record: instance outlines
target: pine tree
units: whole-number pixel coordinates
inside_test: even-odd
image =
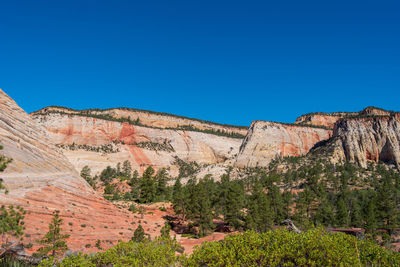
[[[336,213],[336,223],[337,225],[342,227],[350,225],[349,224],[349,214],[347,204],[344,199],[343,197],[339,197],[336,206],[337,204]]]
[[[168,187],[167,186],[168,178],[168,174],[166,169],[164,167],[157,172],[155,179],[156,179],[156,196],[157,194],[156,200],[161,202],[169,200],[171,198],[170,195],[170,191]]]
[[[140,224],[134,232],[134,235],[131,240],[135,242],[142,242],[146,239],[145,234],[145,232],[142,226]]]
[[[67,234],[61,234],[61,230],[62,220],[59,215],[59,211],[58,210],[53,213],[53,217],[49,226],[49,230],[42,239],[37,242],[43,245],[45,245],[37,251],[41,255],[47,255],[51,252],[51,256],[55,256],[60,253],[62,253],[68,250],[68,246],[65,240],[70,236]]]
[[[198,233],[200,237],[206,236],[213,227],[213,221],[212,223],[213,218],[211,202],[209,197],[209,193],[206,186],[206,181],[203,180],[202,179],[196,187],[198,196],[196,199],[198,199],[199,211],[197,221],[199,228],[199,233]]]
[[[5,237],[12,236],[18,238],[22,237],[25,229],[24,224],[24,219],[26,213],[23,208],[19,206],[15,208],[13,206],[9,206],[7,209],[3,204],[0,209],[0,233],[2,237],[3,243]],[[8,243],[8,240],[4,241]]]
[[[0,155],[0,172],[3,172],[6,168],[9,163],[13,160],[2,155]],[[5,189],[5,192],[7,195],[8,191],[4,185],[2,183],[3,180],[0,177],[0,190]],[[0,150],[4,149],[2,148],[4,147],[0,145]]]
[[[187,199],[185,195],[185,191],[183,187],[182,188],[181,180],[182,179],[178,178],[175,183],[173,187],[173,196],[172,198],[173,208],[176,214],[181,214],[183,218],[184,219],[185,219],[186,211],[186,203]]]
[[[369,201],[365,211],[365,219],[364,217],[365,222],[365,226],[366,232],[372,232],[377,228],[376,209],[375,202],[374,198],[371,198]]]
[[[351,213],[351,225],[354,227],[362,227],[363,225],[362,214],[361,207],[357,198],[355,198],[352,200]]]
[[[321,199],[321,203],[319,205],[314,219],[315,223],[321,224],[325,226],[330,226],[333,224],[334,220],[334,208],[330,201],[326,198]]]
[[[91,171],[90,167],[86,165],[86,166],[83,167],[81,171],[80,176],[85,179],[87,183],[95,189],[96,185],[95,187],[95,182],[91,176]]]
[[[285,218],[285,212],[284,203],[282,197],[282,193],[281,195],[280,190],[275,184],[271,184],[267,187],[268,191],[267,197],[269,199],[271,210],[273,213],[273,221],[277,224],[281,223]]]
[[[161,235],[161,237],[170,238],[170,232],[171,228],[170,224],[166,222],[163,226],[160,231]]]
[[[255,230],[259,232],[264,232],[270,229],[272,225],[272,220],[271,213],[270,204],[266,195],[263,190],[263,188],[260,182],[255,182],[252,188],[252,192],[249,198],[247,208],[246,221],[246,225],[247,229],[251,229]]]
[[[228,190],[225,203],[226,204],[224,218],[228,224],[236,229],[240,228],[242,224],[240,219],[243,217],[242,210],[244,206],[244,189],[241,183],[235,182],[230,182],[228,186]]]
[[[156,198],[157,186],[155,182],[155,180],[153,176],[154,174],[154,170],[150,165],[144,172],[142,176],[140,187],[140,194],[139,201],[142,203],[149,203],[153,202]]]
[[[127,178],[131,178],[132,173],[132,169],[130,161],[127,160],[123,162],[122,171],[122,175]]]

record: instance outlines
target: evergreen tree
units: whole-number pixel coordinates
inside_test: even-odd
[[[154,172],[154,170],[150,165],[144,172],[142,176],[140,187],[140,194],[139,201],[142,203],[149,203],[153,202],[156,198],[157,188],[154,177],[153,178]]]
[[[107,166],[106,169],[103,170],[100,175],[100,179],[103,183],[104,185],[108,185],[116,176],[116,170],[113,168],[109,166]]]
[[[187,199],[185,193],[185,189],[182,187],[181,180],[182,179],[178,178],[175,183],[173,187],[173,195],[172,200],[173,204],[173,208],[176,214],[181,214],[183,218],[184,219],[185,219],[186,211],[186,203]]]
[[[228,190],[225,203],[226,204],[224,218],[225,222],[236,229],[238,229],[242,226],[241,219],[243,217],[242,210],[244,206],[244,189],[242,184],[238,182],[230,182],[228,186]]]
[[[213,221],[212,223],[213,218],[211,202],[209,196],[209,192],[207,189],[206,185],[206,181],[203,180],[202,179],[196,187],[197,197],[196,199],[200,202],[198,202],[199,210],[197,221],[199,228],[199,233],[198,233],[200,237],[207,235],[213,227]]]
[[[246,220],[246,225],[247,229],[251,229],[255,230],[259,232],[264,232],[270,229],[272,225],[273,220],[271,213],[270,204],[266,195],[263,190],[261,183],[257,181],[253,184],[251,195],[249,198],[247,206],[247,212],[245,220]]]
[[[355,198],[352,200],[351,213],[351,226],[356,227],[362,227],[363,225],[362,212],[361,207],[357,198]]]
[[[319,205],[314,220],[316,224],[321,224],[325,226],[331,226],[333,223],[335,218],[334,217],[334,208],[330,201],[326,198],[324,198]]]
[[[41,255],[47,255],[51,252],[51,256],[55,256],[59,253],[63,253],[69,249],[65,240],[70,236],[67,234],[61,234],[61,230],[62,220],[59,215],[59,211],[58,210],[53,213],[53,217],[49,226],[49,230],[42,239],[37,242],[44,246],[39,249],[38,252]]]
[[[0,209],[0,233],[2,237],[2,241],[3,243],[6,237],[6,242],[8,242],[8,237],[11,236],[18,238],[22,237],[25,229],[24,224],[24,219],[26,213],[23,208],[19,206],[15,208],[13,206],[9,206],[7,209],[3,204]]]
[[[161,235],[161,237],[170,238],[170,232],[171,228],[170,224],[166,222],[165,224],[164,222],[164,224],[160,231]]]
[[[86,165],[86,166],[83,167],[81,171],[80,176],[85,179],[88,184],[95,189],[96,185],[95,186],[95,182],[91,176],[91,171],[90,167]]]
[[[372,232],[377,228],[376,209],[374,197],[373,199],[372,197],[369,201],[365,211],[365,226],[366,232]]]
[[[283,198],[279,188],[275,185],[271,183],[268,187],[267,186],[268,192],[267,196],[269,200],[270,204],[271,210],[273,213],[273,219],[274,223],[278,224],[282,222],[285,218],[285,211]]]
[[[336,223],[337,225],[342,227],[350,225],[349,224],[349,213],[347,205],[343,197],[339,197],[336,206],[337,204],[336,217]]]
[[[168,174],[166,169],[164,167],[157,172],[155,179],[156,179],[156,191],[157,198],[156,196],[156,201],[164,202],[165,201],[170,200],[170,191],[168,187],[167,186],[168,178]]]
[[[132,173],[132,169],[130,161],[127,160],[123,162],[122,171],[122,175],[127,178],[131,178]]]
[[[145,234],[145,232],[142,226],[140,224],[134,232],[134,235],[131,240],[135,242],[142,242],[146,239]]]

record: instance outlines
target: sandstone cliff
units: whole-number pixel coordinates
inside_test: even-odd
[[[333,133],[333,138],[328,141],[325,145],[311,152],[315,154],[325,154],[331,161],[336,162],[346,160],[357,163],[362,167],[367,167],[367,162],[383,162],[389,164],[393,164],[400,167],[400,114],[394,114],[387,116],[382,114],[375,117],[344,119],[339,120],[335,125]]]
[[[359,112],[343,112],[325,113],[321,112],[306,114],[301,116],[296,119],[295,124],[309,125],[325,127],[331,129],[333,129],[336,122],[341,119],[344,118],[362,116],[386,116],[391,114],[392,112],[371,106]]]
[[[86,165],[90,166],[94,172],[100,171],[109,165],[113,166],[128,159],[131,163],[133,168],[142,172],[147,166],[152,166],[156,169],[165,168],[170,168],[173,175],[177,174],[178,167],[173,164],[176,156],[185,161],[195,161],[200,164],[209,164],[220,163],[236,156],[243,139],[196,131],[173,129],[165,129],[134,125],[130,123],[91,117],[60,113],[36,113],[31,116],[36,122],[46,128],[52,143],[62,147],[64,153],[73,165],[79,170]],[[102,150],[101,146],[111,146],[112,150],[106,151]],[[74,144],[76,149],[70,148]]]
[[[117,120],[122,119],[128,120],[135,122],[139,125],[155,128],[166,129],[185,129],[189,128],[201,131],[219,131],[225,133],[232,133],[237,134],[238,137],[246,135],[248,127],[242,126],[236,126],[223,124],[192,118],[165,113],[128,108],[95,109],[77,110],[62,107],[52,106],[51,107],[47,107],[33,113],[30,115],[41,115],[53,113],[57,113],[78,115],[82,115],[100,118],[105,118]]]
[[[270,162],[272,160],[278,157],[295,156],[299,156],[307,154],[312,147],[317,143],[323,140],[326,140],[331,137],[333,131],[324,129],[297,125],[290,125],[272,122],[262,121],[255,121],[252,124],[242,144],[235,164],[239,167],[246,167],[267,166]]]
[[[93,248],[96,241],[101,239],[103,247],[109,247],[112,243],[116,244],[119,239],[129,240],[133,233],[128,228],[132,227],[131,222],[135,220],[132,215],[120,210],[95,193],[89,186],[77,173],[74,168],[57,148],[51,144],[44,129],[36,123],[10,98],[0,89],[0,144],[5,147],[0,153],[13,160],[5,171],[0,173],[4,185],[9,191],[7,195],[2,189],[0,195],[0,204],[22,205],[28,212],[25,218],[26,234],[24,242],[36,244],[35,240],[40,239],[48,229],[48,225],[53,211],[60,210],[64,222],[63,229],[72,236],[67,240],[69,245],[73,250],[81,249],[88,250],[87,243]],[[152,227],[152,221],[147,225]]]

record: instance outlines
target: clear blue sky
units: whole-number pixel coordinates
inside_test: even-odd
[[[355,111],[369,105],[400,111],[400,1],[351,1],[309,1],[305,0],[253,1],[186,0],[104,1],[53,1],[0,1],[0,86],[28,112],[50,105],[60,105],[75,108],[105,108],[123,106],[171,113],[224,123],[247,125],[253,120],[268,120],[292,122],[299,114],[316,111]]]

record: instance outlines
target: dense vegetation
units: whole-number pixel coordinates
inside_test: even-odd
[[[202,236],[214,230],[213,219],[218,219],[228,224],[233,228],[239,230],[255,230],[261,232],[265,231],[287,219],[291,219],[305,229],[315,226],[336,227],[357,227],[364,228],[368,233],[375,234],[377,229],[383,230],[385,241],[400,227],[400,215],[398,207],[400,203],[400,174],[396,171],[381,165],[370,165],[369,169],[364,170],[349,163],[334,165],[317,159],[295,158],[289,158],[280,163],[274,162],[268,169],[249,169],[242,179],[231,180],[229,172],[221,177],[221,181],[217,182],[207,177],[198,180],[191,178],[184,186],[178,178],[173,189],[173,204],[176,213],[192,222],[193,229],[198,229],[196,233]]]
[[[118,148],[113,146],[113,144],[108,144],[97,146],[92,146],[84,144],[82,145],[76,144],[74,143],[70,145],[66,145],[58,144],[56,145],[57,147],[74,151],[75,150],[80,150],[78,149],[95,152],[100,152],[106,154],[119,152],[119,150]]]
[[[138,242],[122,242],[109,250],[92,255],[77,254],[68,256],[56,265],[61,267],[80,266],[86,267],[105,266],[400,266],[400,255],[381,248],[369,240],[359,240],[352,236],[340,233],[334,234],[328,233],[321,229],[315,229],[298,234],[281,229],[261,233],[257,233],[253,231],[227,236],[222,242],[206,242],[189,256],[179,254],[181,247],[175,240],[168,237],[157,237],[154,241],[146,240]],[[54,258],[42,261],[41,266],[54,266]]]
[[[171,200],[172,194],[172,188],[166,185],[170,179],[166,169],[162,169],[157,172],[156,173],[152,167],[148,167],[140,177],[137,171],[132,172],[132,168],[129,161],[123,161],[122,166],[119,162],[115,168],[109,166],[98,175],[92,177],[90,168],[86,166],[81,170],[81,175],[94,189],[99,185],[104,185],[104,195],[107,200],[117,200],[134,201],[140,203],[149,203],[167,201]],[[130,187],[128,191],[123,192],[118,189],[118,183],[125,180]],[[115,179],[120,182],[115,183]]]

